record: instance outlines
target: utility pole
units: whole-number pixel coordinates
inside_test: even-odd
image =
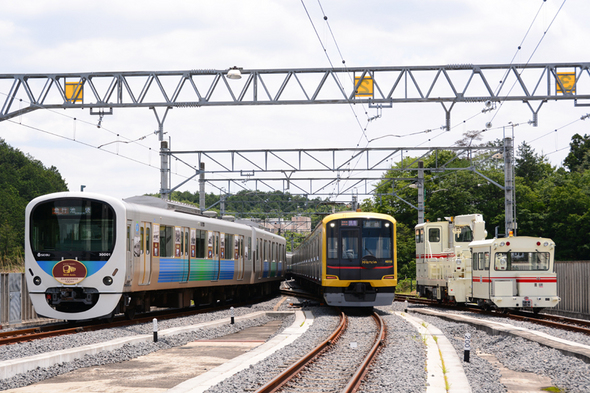
[[[205,189],[205,163],[201,161],[200,166],[199,188],[199,207],[202,213],[204,212],[206,208]]]
[[[417,184],[418,198],[417,211],[418,209],[418,224],[424,223],[424,163],[420,160],[418,163],[418,180]]]
[[[505,137],[504,142],[504,161],[505,183],[505,235],[508,236],[512,230],[512,232],[515,237],[517,226],[515,218],[515,196],[514,183],[513,160],[513,139],[510,137]],[[512,125],[513,129],[514,125]]]
[[[170,147],[168,142],[164,140],[163,124],[171,107],[166,107],[164,114],[161,121],[155,107],[150,107],[154,112],[158,125],[158,130],[154,133],[158,134],[158,138],[160,143],[161,173],[161,180],[160,195],[161,199],[168,200],[170,199],[170,170],[169,166],[170,156]]]

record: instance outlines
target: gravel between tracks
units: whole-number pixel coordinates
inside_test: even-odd
[[[469,325],[420,314],[415,315],[442,330],[454,346],[458,356],[462,359],[465,332],[471,333],[471,362],[462,364],[474,392],[507,392],[506,388],[500,383],[500,372],[478,353],[493,354],[505,367],[515,371],[532,372],[551,377],[553,385],[572,393],[590,392],[590,365],[578,359],[563,355],[559,351],[516,337],[492,336]],[[361,388],[364,393],[383,391],[394,392],[426,392],[426,385],[424,345],[415,329],[406,322],[390,312],[403,310],[405,304],[395,301],[392,306],[378,308],[388,327],[387,345],[383,348],[369,375],[370,383],[363,384]],[[163,338],[157,343],[147,343],[139,345],[127,345],[117,351],[101,353],[72,362],[33,371],[0,381],[0,390],[20,387],[80,368],[124,361],[151,353],[158,350],[182,345],[193,340],[220,337],[251,326],[257,326],[268,322],[271,318],[265,317],[212,329],[200,329],[196,332]],[[284,369],[283,364],[289,364],[328,336],[333,331],[339,319],[335,312],[325,308],[308,307],[314,314],[314,323],[303,337],[263,361],[209,389],[208,393],[223,393],[256,389]],[[106,341],[118,337],[142,334],[151,334],[152,323],[128,327],[110,329],[102,331],[77,333],[74,341],[71,336],[55,337],[28,343],[5,346],[0,352],[0,361]],[[193,324],[230,317],[230,310],[158,322],[160,329]],[[590,345],[590,338],[580,333],[574,333],[543,327],[527,322],[510,321],[509,323],[531,329],[544,331],[554,336]],[[239,307],[234,310],[236,317],[257,311],[271,311],[278,300],[273,300],[249,307]],[[283,322],[283,328],[293,324],[294,316],[289,316]]]
[[[0,391],[29,385],[62,374],[81,368],[120,362],[130,360],[163,349],[184,345],[189,342],[201,339],[211,339],[227,335],[252,326],[260,326],[274,319],[266,316],[254,320],[238,321],[233,325],[203,329],[188,333],[160,338],[157,343],[144,343],[136,345],[125,345],[116,351],[102,352],[92,356],[88,355],[73,362],[63,363],[42,369],[41,368],[6,379],[0,379]],[[4,346],[0,352],[0,360],[6,360],[36,355],[42,353],[55,351],[108,341],[116,338],[144,334],[152,334],[153,325],[151,322],[127,327],[115,328],[91,332],[83,332],[75,334],[75,340],[72,335],[48,338],[25,343]],[[182,326],[187,326],[231,317],[231,310],[225,310],[175,319],[158,321],[159,330]],[[236,307],[234,313],[235,317],[259,311],[271,311],[278,300],[271,300],[248,307]],[[279,332],[293,323],[295,316],[290,316],[285,319]]]
[[[500,372],[490,363],[478,355],[479,353],[492,354],[507,368],[514,371],[534,373],[550,377],[553,385],[569,393],[585,393],[590,392],[590,365],[579,359],[564,355],[559,351],[519,337],[505,336],[493,336],[481,331],[470,325],[448,321],[444,319],[420,314],[414,314],[428,323],[432,324],[441,330],[453,345],[459,357],[463,359],[465,333],[471,333],[471,341],[470,362],[462,364],[474,393],[501,392],[507,392],[506,388],[500,382]],[[501,320],[503,322],[533,330],[542,331],[556,337],[584,344],[588,343],[588,336],[580,333],[570,332],[526,322]]]

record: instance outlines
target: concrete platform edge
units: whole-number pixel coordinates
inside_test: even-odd
[[[219,383],[242,370],[247,368],[263,360],[275,352],[290,344],[302,335],[313,323],[313,314],[309,311],[296,311],[296,318],[293,324],[282,332],[263,344],[246,353],[235,358],[205,373],[184,382],[167,391],[169,393],[197,393],[202,392]]]
[[[4,379],[33,370],[39,367],[46,368],[58,364],[75,360],[81,358],[86,355],[93,355],[103,351],[112,351],[122,347],[124,344],[135,344],[143,342],[153,342],[153,334],[148,334],[144,335],[132,336],[114,339],[106,342],[36,355],[28,357],[13,359],[0,362],[0,378]],[[204,328],[208,328],[225,325],[230,323],[230,318],[216,320],[195,325],[166,329],[158,332],[158,337],[180,334]],[[294,313],[290,311],[276,311],[270,312],[260,311],[233,318],[236,321],[259,318],[266,315],[286,315]]]
[[[544,346],[556,349],[568,356],[572,356],[582,360],[587,363],[590,363],[590,346],[585,345],[551,336],[545,333],[532,331],[524,328],[520,328],[513,325],[503,323],[481,320],[462,315],[438,312],[434,310],[420,309],[408,309],[408,311],[434,316],[448,320],[470,324],[479,330],[484,331],[492,335],[518,336],[538,343]]]
[[[412,324],[422,336],[426,347],[427,363],[426,367],[427,379],[426,393],[446,393],[447,391],[445,380],[445,375],[449,388],[448,392],[452,393],[456,392],[467,393],[471,392],[472,390],[458,356],[454,348],[442,332],[433,325],[426,323],[418,317],[401,312],[395,312],[395,314]],[[444,360],[445,368],[445,373],[443,373],[442,360]]]

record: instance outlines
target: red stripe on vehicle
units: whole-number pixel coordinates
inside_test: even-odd
[[[339,269],[358,270],[363,269],[367,270],[382,269],[391,269],[394,267],[392,266],[386,266],[378,267],[380,266],[374,267],[369,269],[369,268],[359,266],[355,267],[339,267],[329,266],[330,265],[326,266],[331,269]]]

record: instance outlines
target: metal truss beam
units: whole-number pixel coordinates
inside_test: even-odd
[[[173,151],[168,153],[173,157],[196,155],[197,166],[189,166],[196,172],[190,178],[200,177],[201,181],[209,184],[223,193],[234,194],[242,190],[260,190],[288,192],[294,195],[319,196],[367,195],[374,195],[374,189],[377,183],[390,181],[394,183],[398,181],[416,182],[418,178],[394,177],[383,175],[389,171],[399,172],[402,176],[411,171],[417,171],[418,161],[432,156],[435,165],[422,170],[433,173],[438,173],[448,170],[454,171],[469,170],[479,175],[477,167],[490,161],[492,156],[503,152],[503,146],[495,147],[472,146],[474,147],[402,147],[310,149],[241,150]],[[472,157],[477,154],[478,161],[467,167],[456,165],[457,159],[443,159],[442,151],[451,151],[459,156]],[[183,157],[180,162],[186,164],[194,160]],[[404,157],[419,157],[407,163]]]
[[[452,151],[458,156],[464,155],[470,156],[478,152],[502,153],[502,147],[476,146],[465,147],[461,146],[449,147],[385,147],[363,148],[321,148],[299,149],[255,149],[233,150],[219,150],[169,151],[170,155],[177,158],[182,155],[197,155],[197,165],[193,167],[196,171],[203,162],[206,166],[204,173],[208,175],[217,174],[238,174],[242,180],[268,173],[283,173],[287,181],[293,173],[300,172],[331,173],[331,174],[374,171],[381,172],[389,170],[404,171],[412,169],[419,159],[433,154],[435,158],[435,168],[423,168],[427,171],[441,171],[445,169],[457,169],[462,170],[466,168],[452,166],[454,159],[447,162],[439,161],[439,154],[444,151]],[[405,156],[413,157],[417,155],[421,156],[408,164],[403,161]],[[392,168],[393,161],[399,162],[400,166]],[[185,163],[190,160],[180,159]],[[485,160],[490,159],[487,154]]]
[[[42,108],[88,108],[92,111],[103,108],[154,107],[192,107],[246,105],[354,104],[363,103],[385,107],[397,103],[441,103],[446,113],[448,126],[450,119],[450,111],[456,103],[520,101],[525,102],[533,113],[534,123],[542,104],[548,100],[573,100],[576,105],[589,105],[590,99],[590,63],[571,63],[490,65],[470,65],[334,68],[282,69],[263,70],[259,69],[241,69],[242,79],[236,80],[226,78],[228,70],[197,70],[175,71],[61,73],[42,74],[0,74],[0,92],[4,93],[0,105],[0,122]]]

